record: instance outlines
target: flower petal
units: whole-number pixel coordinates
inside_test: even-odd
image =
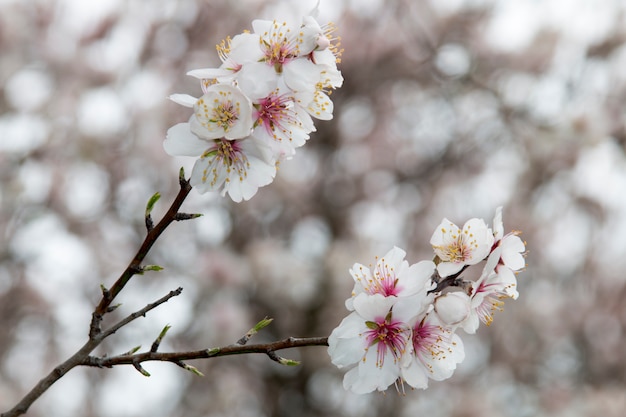
[[[197,137],[191,132],[189,123],[180,123],[168,129],[166,138],[163,144],[165,151],[169,154],[175,156],[199,156],[212,145],[210,143]]]

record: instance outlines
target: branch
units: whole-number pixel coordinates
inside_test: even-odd
[[[98,335],[97,339],[102,340],[114,333],[118,330],[131,322],[136,319],[140,317],[145,317],[146,313],[162,304],[166,302],[170,299],[181,294],[183,289],[184,288],[180,287],[175,290],[170,291],[167,295],[152,303],[140,310],[131,314],[114,325],[105,331]]]
[[[153,227],[149,227],[149,230],[140,248],[125,270],[110,289],[104,289],[102,298],[92,315],[92,319],[90,327],[90,337],[95,337],[100,331],[100,324],[109,307],[115,298],[133,276],[143,271],[141,264],[144,259],[156,241],[163,232],[172,222],[177,220],[178,211],[192,188],[188,181],[184,179],[184,173],[181,168],[181,174],[179,178],[180,188],[179,192],[174,201],[159,223]]]
[[[328,346],[328,337],[298,338],[291,337],[282,340],[269,343],[246,345],[235,344],[219,348],[214,348],[195,351],[181,352],[147,352],[135,354],[128,354],[110,357],[101,357],[87,356],[79,365],[94,367],[104,367],[109,368],[119,365],[131,365],[136,366],[141,363],[152,361],[171,362],[177,364],[185,360],[204,359],[241,354],[262,353],[274,360],[276,351],[292,348],[311,346]],[[278,363],[287,364],[283,358],[277,357],[281,359]]]
[[[102,297],[92,314],[92,318],[89,330],[89,339],[77,352],[64,362],[56,367],[46,376],[42,379],[10,410],[1,414],[0,417],[15,417],[25,414],[34,402],[57,381],[73,368],[82,364],[93,350],[107,337],[138,317],[143,316],[149,311],[181,293],[181,288],[171,292],[164,297],[125,318],[106,331],[102,332],[101,323],[104,315],[114,310],[117,306],[111,306],[112,302],[133,276],[144,271],[141,265],[144,259],[156,241],[163,232],[173,221],[185,220],[179,216],[178,211],[192,188],[188,181],[184,177],[184,172],[181,168],[179,178],[180,190],[172,204],[161,220],[156,226],[152,227],[151,220],[147,221],[148,232],[140,248],[125,270],[109,290],[102,285]],[[152,197],[152,204],[157,201]],[[146,215],[147,216],[152,207],[150,207]],[[194,218],[193,214],[188,218]]]

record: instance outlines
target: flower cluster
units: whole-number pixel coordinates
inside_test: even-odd
[[[192,70],[187,74],[200,79],[203,95],[198,98],[184,94],[174,94],[170,98],[177,103],[194,110],[188,122],[177,124],[168,130],[164,148],[170,155],[199,157],[194,166],[190,182],[199,192],[220,191],[222,195],[228,194],[236,202],[250,199],[259,188],[273,182],[279,161],[293,157],[296,149],[304,144],[315,129],[313,119],[330,120],[333,114],[333,104],[329,97],[331,90],[342,86],[343,78],[337,67],[340,54],[338,39],[333,37],[334,25],[320,26],[312,15],[305,17],[298,27],[275,21],[257,20],[252,22],[253,32],[245,32],[223,41],[216,47],[222,64],[219,68],[212,68]]]
[[[456,332],[460,329],[473,334],[481,321],[488,325],[492,322],[494,311],[502,309],[504,298],[518,298],[515,273],[525,267],[525,245],[516,232],[503,235],[502,210],[498,207],[491,230],[481,219],[470,219],[461,229],[445,218],[433,234],[430,241],[435,253],[434,261],[423,261],[410,265],[403,250],[395,247],[370,267],[356,263],[349,271],[355,282],[352,295],[346,302],[346,308],[351,312],[330,335],[328,342],[332,363],[341,368],[350,367],[344,378],[344,387],[356,393],[366,393],[385,390],[392,384],[407,384],[414,388],[426,389],[430,378],[439,381],[449,378],[465,356],[463,344]],[[475,281],[465,281],[460,275],[470,266],[478,264],[485,261],[480,278]]]

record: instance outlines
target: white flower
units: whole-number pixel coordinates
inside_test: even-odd
[[[446,277],[454,274],[462,270],[465,265],[473,265],[478,263],[488,256],[493,245],[494,237],[492,233],[483,220],[475,218],[466,222],[461,231],[455,224],[444,218],[433,234],[430,241],[435,253],[441,261],[436,267],[441,277]]]
[[[224,139],[210,140],[201,139],[191,133],[189,123],[180,123],[169,129],[164,144],[165,151],[172,155],[183,156],[200,156],[193,168],[189,183],[201,193],[209,191],[220,191],[223,197],[227,192],[234,202],[250,199],[257,192],[258,188],[271,183],[276,173],[276,166],[268,161],[268,151],[257,141],[249,137],[241,140],[228,140]]]
[[[437,316],[431,312],[412,326],[412,336],[411,340],[412,350],[410,356],[411,360],[401,369],[401,378],[412,387],[424,389],[428,387],[428,379],[440,381],[448,378],[453,374],[457,364],[463,361],[465,356],[463,344],[460,338],[438,320]]]
[[[229,85],[219,84],[213,84],[207,88],[205,94],[197,100],[194,106],[194,113],[189,122],[193,133],[203,139],[216,139],[220,138],[233,139],[241,139],[250,135],[253,124],[252,113],[252,102],[237,88]]]
[[[519,236],[520,232],[514,231],[504,236],[504,231],[502,219],[502,207],[498,207],[493,221],[493,225],[495,244],[502,248],[501,258],[500,262],[513,271],[517,271],[525,267],[525,261],[523,253],[525,252],[525,244]]]
[[[510,298],[516,299],[518,295],[516,288],[517,283],[514,274],[510,269],[506,268],[499,270],[502,265],[498,264],[501,254],[501,248],[497,247],[490,255],[484,268],[480,278],[472,285],[470,315],[460,326],[468,333],[475,333],[481,321],[488,326],[493,322],[493,314],[497,311],[502,311],[504,304],[503,299]]]
[[[278,89],[267,96],[254,101],[253,105],[255,110],[254,114],[255,124],[254,136],[270,147],[275,155],[277,160],[291,158],[295,153],[295,149],[305,144],[309,137],[309,131],[301,121],[295,107],[292,96],[287,93],[281,93]]]
[[[355,281],[352,297],[346,301],[346,306],[349,310],[353,309],[352,303],[354,297],[362,293],[371,295],[378,294],[388,297],[406,297],[421,293],[425,299],[427,291],[433,287],[430,279],[435,269],[434,263],[430,261],[424,261],[411,265],[405,260],[406,252],[398,247],[394,247],[388,253],[378,260],[373,270],[359,263],[355,263],[349,272]]]
[[[360,394],[385,390],[398,379],[404,361],[411,350],[411,329],[408,323],[416,313],[414,304],[396,305],[396,297],[385,297],[380,294],[373,295],[361,294],[354,299],[354,311],[342,321],[340,325],[333,330],[328,340],[329,346],[328,350],[332,363],[341,368],[356,365],[345,374],[343,384],[345,388]]]
[[[257,62],[263,58],[264,54],[260,47],[260,38],[257,34],[247,33],[242,33],[232,38],[228,37],[217,46],[218,55],[222,61],[222,65],[218,68],[208,68],[192,70],[186,74],[202,80],[216,80],[223,83],[232,82],[244,65],[250,63]]]

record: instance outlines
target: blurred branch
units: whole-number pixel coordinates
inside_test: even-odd
[[[286,363],[286,360],[275,355],[276,351],[292,348],[311,346],[328,346],[328,337],[298,338],[291,337],[282,340],[269,343],[246,345],[235,344],[223,347],[184,352],[146,352],[135,354],[128,354],[111,357],[101,357],[87,356],[79,365],[95,367],[105,367],[110,368],[117,365],[134,365],[150,361],[171,362],[177,364],[182,361],[198,359],[205,359],[224,356],[254,353],[262,353],[267,355],[273,360],[279,359],[279,363],[289,365],[294,363]]]

